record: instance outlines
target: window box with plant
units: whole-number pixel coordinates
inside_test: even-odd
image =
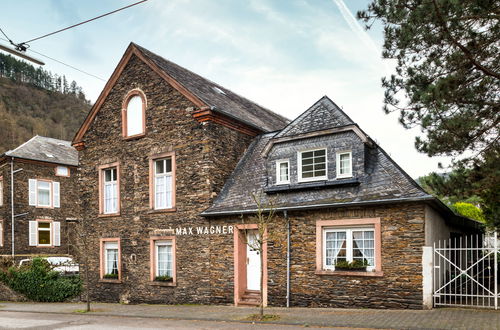
[[[105,279],[117,279],[115,280],[119,279],[119,278],[118,274],[106,274],[102,277]]]
[[[338,271],[353,271],[366,272],[369,265],[369,263],[366,259],[360,260],[358,259],[350,262],[345,260],[337,260],[335,263],[335,270]]]
[[[155,281],[162,282],[173,282],[173,278],[172,277],[167,275],[162,275],[164,276],[157,276],[155,277]]]

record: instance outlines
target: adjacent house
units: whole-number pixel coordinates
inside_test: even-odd
[[[152,303],[257,304],[261,268],[264,273],[264,304],[300,306],[422,308],[427,302],[428,285],[425,248],[437,239],[476,230],[476,223],[455,215],[445,206],[422,190],[369,136],[326,96],[294,120],[290,121],[133,43],[128,48],[73,141],[73,145],[79,152],[79,194],[84,242],[78,242],[90,260],[92,299],[113,302]],[[251,194],[260,192],[266,201],[273,201],[278,212],[275,225],[269,227],[281,235],[285,244],[266,244],[263,265],[259,255],[247,246],[245,236],[252,237],[257,226],[247,219],[257,210]],[[364,267],[355,271],[342,269],[339,265],[357,261]]]
[[[41,136],[36,136],[15,149],[0,155],[0,256],[14,256],[16,260],[39,255],[65,256],[75,254],[74,238],[74,224],[79,215],[77,180],[78,152],[72,147],[70,142]],[[14,196],[13,203],[11,196]]]

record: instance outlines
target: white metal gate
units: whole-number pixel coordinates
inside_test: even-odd
[[[433,262],[434,267],[433,282],[433,302],[435,307],[444,306],[487,308],[498,309],[500,296],[498,291],[499,281],[499,246],[496,233],[491,236],[478,235],[457,237],[434,243]]]

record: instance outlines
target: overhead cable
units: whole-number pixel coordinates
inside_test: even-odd
[[[115,10],[101,15],[85,21],[78,23],[62,29],[49,33],[21,43],[21,45],[25,44],[53,35],[78,26],[98,19],[109,15],[117,12],[148,1],[149,0],[143,0],[132,4]]]

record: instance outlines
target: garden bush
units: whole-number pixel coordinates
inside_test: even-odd
[[[6,272],[0,271],[0,280],[13,290],[24,295],[31,300],[41,302],[61,302],[69,298],[74,297],[80,294],[82,290],[82,281],[78,275],[68,276],[61,276],[61,274],[52,270],[51,266],[46,260],[39,258],[35,258],[31,264],[19,267],[12,267]]]

